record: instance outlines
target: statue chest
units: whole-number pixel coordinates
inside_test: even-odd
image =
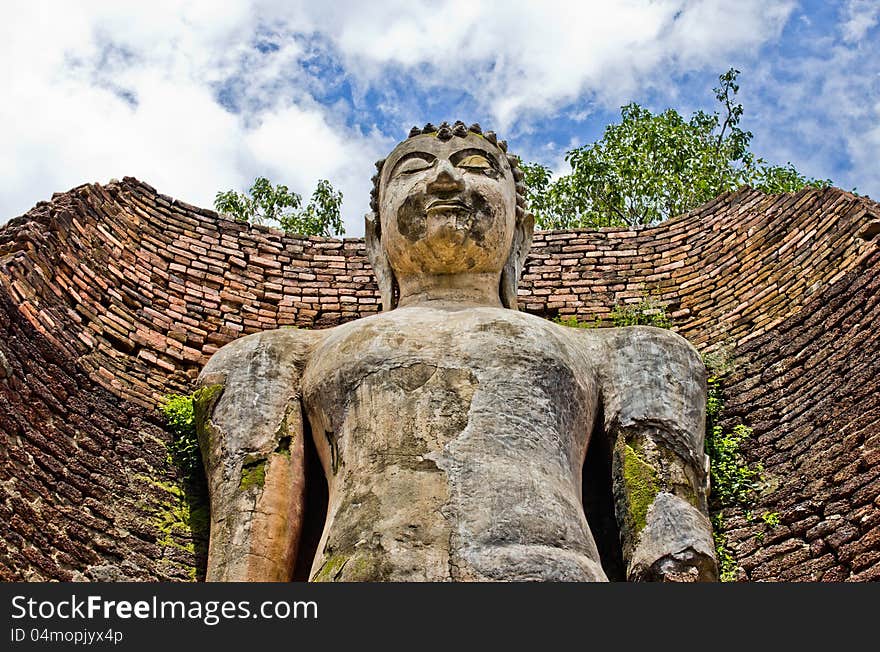
[[[508,310],[485,308],[453,312],[420,309],[400,310],[338,327],[313,354],[303,379],[303,400],[317,441],[327,442],[327,468],[339,470],[340,465],[374,467],[426,465],[454,442],[475,447],[473,454],[512,457],[542,455],[579,466],[594,416],[597,393],[593,364],[561,335],[559,326]]]
[[[315,571],[335,554],[360,561],[350,566],[368,578],[421,579],[449,578],[469,567],[476,577],[493,576],[486,565],[499,546],[530,544],[538,549],[573,548],[590,557],[592,545],[580,503],[581,466],[596,412],[597,390],[592,367],[547,322],[509,311],[485,309],[474,314],[427,312],[384,316],[342,326],[322,343],[304,374],[303,400],[316,444],[327,475],[331,496],[323,546]]]

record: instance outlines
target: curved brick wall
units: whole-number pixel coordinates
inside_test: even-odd
[[[3,514],[43,513],[47,523],[64,524],[91,510],[80,495],[55,488],[88,458],[81,448],[58,444],[81,436],[70,422],[67,396],[78,396],[88,408],[82,419],[95,432],[94,468],[81,469],[98,487],[93,499],[107,511],[104,529],[91,522],[89,533],[126,532],[113,550],[101,548],[92,559],[87,541],[71,545],[14,525],[0,544],[0,573],[13,578],[113,574],[126,577],[184,577],[198,566],[186,537],[174,529],[170,539],[157,522],[168,518],[175,479],[157,447],[139,457],[114,457],[114,450],[144,450],[167,439],[154,410],[158,399],[171,391],[184,391],[213,351],[242,334],[279,326],[324,327],[377,311],[380,299],[359,239],[292,238],[274,230],[239,224],[160,194],[144,183],[129,178],[103,186],[90,184],[58,195],[0,229],[0,291],[8,317],[0,329],[11,336],[0,342],[0,353],[19,362],[0,372],[0,481],[4,487]],[[727,341],[746,361],[727,390],[730,414],[755,427],[757,438],[750,455],[761,455],[770,475],[825,473],[820,451],[876,446],[877,421],[859,421],[837,386],[820,401],[806,390],[792,401],[809,400],[815,414],[839,414],[819,439],[827,443],[809,448],[812,457],[786,441],[806,436],[796,408],[781,410],[782,388],[760,380],[788,364],[803,370],[800,388],[828,387],[827,360],[806,367],[804,350],[818,357],[825,350],[784,346],[785,333],[814,340],[836,330],[809,317],[832,303],[829,292],[863,307],[853,278],[876,279],[875,244],[857,236],[880,217],[878,204],[836,189],[772,196],[746,189],[720,197],[697,210],[651,229],[537,233],[520,288],[522,308],[542,316],[575,315],[584,321],[608,314],[618,302],[639,301],[646,291],[668,306],[678,330],[704,351]],[[731,540],[749,578],[779,578],[803,561],[803,552],[769,553],[770,534],[756,548],[753,526],[730,514]],[[840,376],[848,382],[857,377],[876,394],[877,382],[870,363],[879,353],[867,313],[848,313],[841,321],[865,359],[844,361],[865,372]],[[849,495],[838,520],[814,508],[810,515],[861,527],[842,544],[880,550],[860,498]],[[816,499],[807,485],[798,495],[778,490],[762,498],[761,509],[798,509]],[[874,459],[828,472],[877,494],[871,469]],[[859,576],[879,563],[838,559],[833,577]],[[832,533],[784,540],[816,548],[806,556],[815,561],[830,553],[813,543],[841,530],[832,522]],[[22,493],[22,478],[37,470],[42,489]],[[864,438],[842,436],[840,425],[863,423]],[[55,562],[54,572],[27,557],[24,551]],[[102,463],[117,471],[98,480]],[[53,369],[45,381],[33,369]],[[79,549],[82,559],[69,560],[70,549]],[[146,491],[153,502],[135,502]]]
[[[119,398],[90,379],[84,369],[34,328],[5,294],[0,293],[0,440],[0,523],[0,581],[35,580],[187,580],[205,553],[204,532],[198,543],[199,556],[187,549],[195,543],[187,530],[171,527],[184,506],[170,489],[181,481],[166,461],[166,434],[155,412]]]
[[[800,311],[740,348],[738,366],[725,387],[727,425],[743,421],[755,430],[746,454],[752,461],[764,464],[769,487],[751,507],[752,514],[779,513],[781,525],[771,528],[746,516],[743,509],[727,510],[725,522],[729,543],[742,570],[741,579],[818,580],[880,580],[880,247],[874,246],[872,254],[836,283],[819,292]]]

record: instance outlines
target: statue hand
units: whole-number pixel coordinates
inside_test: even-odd
[[[663,581],[676,582],[717,581],[718,573],[710,524],[707,517],[691,504],[679,497],[667,492],[659,492],[648,512],[646,526],[640,534],[637,544],[629,561],[627,574],[630,581]]]
[[[689,582],[717,581],[717,571],[714,557],[699,552],[690,547],[675,553],[668,554],[658,559],[648,567],[642,566],[633,569],[630,574],[629,581]]]

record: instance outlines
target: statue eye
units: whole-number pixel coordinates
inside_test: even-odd
[[[487,158],[478,154],[474,154],[466,157],[458,163],[458,167],[464,168],[469,170],[489,172],[493,171],[493,167]]]
[[[433,165],[433,161],[428,161],[424,159],[415,157],[406,160],[400,164],[397,171],[400,173],[407,174],[421,171],[427,169]]]

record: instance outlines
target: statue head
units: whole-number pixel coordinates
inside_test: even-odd
[[[410,276],[479,274],[489,278],[497,275],[499,300],[503,306],[515,309],[518,279],[531,243],[534,220],[525,209],[524,188],[517,158],[507,153],[507,145],[490,131],[485,133],[475,124],[468,128],[460,121],[451,126],[444,122],[438,128],[428,123],[424,128],[413,127],[408,138],[396,146],[388,157],[378,162],[371,197],[371,211],[366,218],[366,238],[367,252],[378,281],[384,310],[397,307],[400,292],[399,279]]]

